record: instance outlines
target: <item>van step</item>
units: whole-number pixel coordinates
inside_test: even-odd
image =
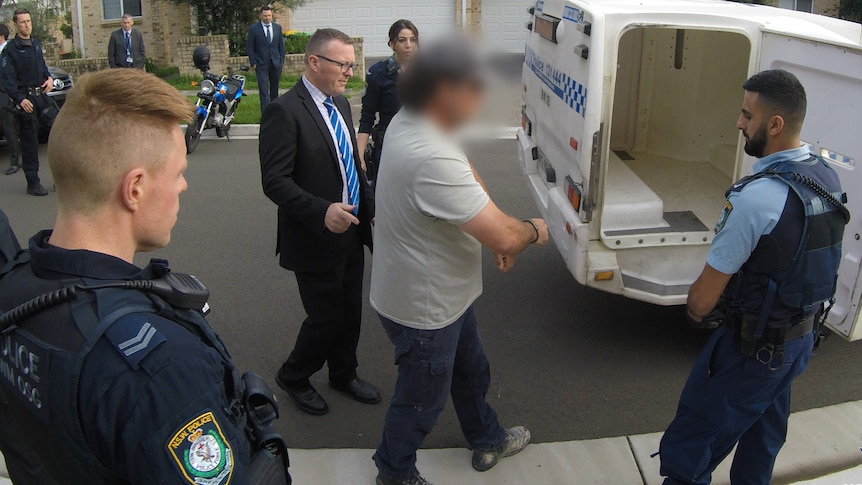
[[[632,161],[637,159],[628,152],[624,150],[613,150],[613,151],[621,161]]]
[[[710,231],[692,211],[676,211],[674,212],[665,212],[663,218],[670,225],[667,227],[662,227],[635,229],[619,230],[608,231],[603,234],[608,237],[622,236],[640,234],[675,233],[698,232]]]

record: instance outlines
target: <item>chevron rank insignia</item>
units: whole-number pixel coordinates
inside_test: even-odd
[[[167,339],[149,321],[155,316],[150,314],[132,314],[119,319],[106,330],[105,336],[114,346],[131,367],[135,369],[139,368],[141,362],[149,353]]]
[[[212,412],[206,411],[180,427],[172,436],[166,444],[166,448],[184,477],[190,484],[203,485],[224,485],[230,483],[234,466],[232,450]]]

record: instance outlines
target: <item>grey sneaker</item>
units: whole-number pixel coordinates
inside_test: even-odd
[[[500,458],[512,456],[518,453],[526,447],[529,443],[531,438],[531,434],[529,430],[522,426],[518,426],[506,430],[506,438],[502,445],[496,449],[484,451],[480,450],[473,450],[472,465],[475,470],[482,472],[487,471],[497,464]]]
[[[393,479],[385,477],[381,474],[378,475],[376,479],[376,484],[379,485],[433,485],[425,479],[417,472],[416,474],[411,477],[404,479]]]

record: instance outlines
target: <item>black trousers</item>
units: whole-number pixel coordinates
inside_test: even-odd
[[[40,184],[39,172],[39,164],[38,151],[39,147],[38,138],[38,130],[36,117],[31,115],[22,115],[20,118],[19,132],[20,138],[20,146],[23,164],[23,169],[29,186]]]
[[[302,387],[309,385],[309,377],[328,364],[330,382],[343,383],[355,378],[358,364],[356,354],[360,333],[362,310],[362,291],[364,268],[364,249],[360,241],[358,229],[354,226],[349,230],[350,250],[339,259],[334,270],[323,273],[295,273],[303,306],[308,316],[303,322],[293,350],[279,372],[280,378],[291,386]]]
[[[0,119],[2,122],[4,132],[4,136],[7,141],[7,145],[10,159],[10,166],[18,166],[20,162],[19,159],[20,146],[19,137],[19,126],[20,122],[18,118],[18,114],[4,107],[0,107]]]

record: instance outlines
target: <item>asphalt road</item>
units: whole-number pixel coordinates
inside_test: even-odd
[[[493,383],[489,399],[506,425],[523,424],[531,428],[537,442],[605,437],[663,430],[675,412],[676,401],[690,367],[708,334],[686,328],[680,309],[648,305],[580,287],[567,272],[553,244],[543,248],[531,248],[518,258],[513,272],[501,276],[485,256],[485,293],[475,305],[492,367]],[[150,256],[170,258],[174,269],[195,273],[212,291],[210,320],[230,347],[239,368],[260,372],[275,388],[273,375],[289,351],[304,315],[292,275],[278,267],[274,253],[276,209],[260,190],[256,141],[204,140],[190,159],[187,190],[171,246]],[[325,417],[311,417],[296,410],[280,390],[275,391],[283,403],[279,427],[293,447],[376,447],[387,402],[370,406],[356,403],[328,389],[325,369],[312,380],[328,401],[332,411]],[[862,343],[851,344],[834,337],[828,340],[796,385],[792,408],[797,410],[862,399]],[[513,140],[476,143],[469,151],[499,206],[520,218],[537,213],[516,167]],[[0,207],[8,213],[21,239],[53,224],[56,194],[40,198],[24,195],[24,177],[0,175]],[[378,385],[388,400],[395,377],[392,348],[371,309],[366,304],[363,335],[359,347],[360,375]],[[465,445],[450,405],[425,444],[430,447],[455,447]],[[46,162],[42,165],[46,188],[51,184]]]

